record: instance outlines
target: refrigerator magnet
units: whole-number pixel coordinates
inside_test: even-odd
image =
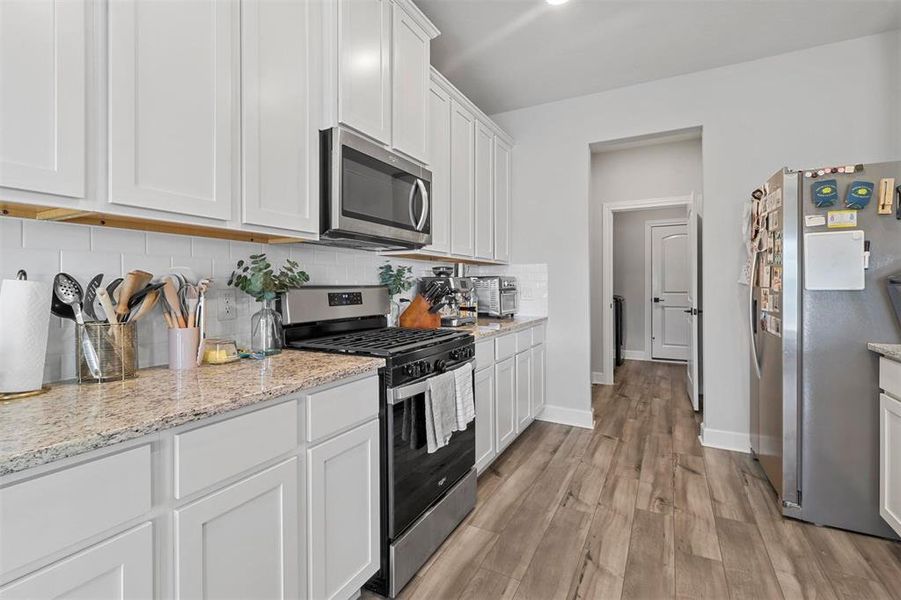
[[[869,203],[873,195],[875,186],[874,183],[867,181],[855,181],[849,186],[846,197],[846,205],[851,209],[860,210],[866,207]]]
[[[781,218],[779,212],[770,212],[768,218],[768,230],[772,232],[778,231],[781,227]]]
[[[824,215],[816,214],[814,215],[805,215],[804,219],[806,227],[826,226],[826,218]]]
[[[760,299],[761,309],[764,311],[769,311],[771,306],[771,294],[769,289],[760,289]]]
[[[774,292],[781,291],[782,287],[782,266],[773,266],[771,270],[771,274],[770,278],[771,280],[771,287]]]
[[[857,210],[833,210],[827,212],[827,228],[852,228],[857,226]]]
[[[768,326],[767,328],[768,332],[776,336],[781,337],[782,333],[781,323],[781,319],[775,316],[769,315],[768,318]]]
[[[836,179],[829,179],[815,182],[811,186],[811,193],[813,201],[816,207],[820,208],[833,206],[838,200],[838,187]]]
[[[771,284],[771,267],[765,264],[761,263],[760,267],[759,280],[759,286],[762,288],[769,288]]]

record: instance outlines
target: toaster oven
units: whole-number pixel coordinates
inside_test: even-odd
[[[477,298],[478,313],[492,317],[501,318],[513,317],[518,309],[517,283],[515,278],[506,276],[487,276],[475,278],[475,283]]]

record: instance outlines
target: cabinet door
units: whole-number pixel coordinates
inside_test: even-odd
[[[901,402],[885,394],[880,394],[880,476],[879,480],[880,498],[880,515],[897,533],[901,534]]]
[[[395,149],[423,163],[429,163],[428,144],[430,94],[430,36],[400,7],[394,4],[393,9],[392,129],[392,143]]]
[[[472,257],[474,253],[474,172],[475,120],[473,114],[456,100],[452,99],[451,128],[451,254]]]
[[[272,2],[264,0],[244,0],[241,4],[242,69],[241,73],[243,142],[242,163],[243,168],[242,219],[244,223],[316,234],[319,227],[319,136],[321,73],[321,4],[317,2]]]
[[[451,166],[451,99],[447,90],[432,81],[430,92],[429,126],[430,168],[432,174],[431,191],[431,215],[432,243],[427,249],[444,254],[450,252],[451,206],[450,186]]]
[[[496,386],[495,404],[496,436],[496,445],[498,454],[504,450],[516,437],[516,396],[515,357],[511,357],[496,364],[495,368]]]
[[[511,188],[512,152],[510,147],[502,140],[495,135],[494,142],[494,230],[495,237],[494,246],[494,258],[499,261],[508,262],[510,258]]]
[[[492,462],[496,455],[495,446],[495,425],[494,421],[495,399],[495,382],[494,369],[489,367],[476,372],[475,379],[474,395],[476,419],[476,467],[479,474]]]
[[[493,150],[493,132],[482,121],[477,121],[475,135],[475,253],[476,257],[484,259],[494,259],[494,212],[492,172]]]
[[[298,497],[299,463],[295,457],[207,496],[175,512],[176,564],[176,584],[179,598],[296,598],[298,594],[300,560],[299,556]]]
[[[536,418],[540,416],[544,406],[546,398],[546,346],[542,344],[532,348],[532,359],[531,363],[532,375],[531,396],[532,418]]]
[[[238,113],[236,64],[237,4],[215,0],[119,0],[109,3],[109,127],[110,201],[117,204],[225,220],[232,216],[235,137]]]
[[[310,502],[309,523],[309,596],[316,599],[349,598],[379,569],[380,502],[379,453],[379,432],[378,419],[339,435],[308,450],[309,478],[308,485]]]
[[[390,0],[338,0],[338,117],[341,122],[385,144],[391,144],[391,68],[390,59],[391,11]]]
[[[81,0],[62,2],[51,0],[5,0],[0,3],[0,186],[74,197],[85,197],[85,83],[86,79],[85,2]]]
[[[154,559],[152,523],[145,523],[123,534],[98,544],[53,564],[26,577],[0,588],[0,600],[25,599],[31,600],[65,598],[75,600],[112,600],[151,599],[154,595]]]
[[[515,368],[516,374],[516,409],[517,421],[516,428],[518,434],[524,431],[532,421],[531,403],[532,369],[531,350],[526,351],[516,355],[515,360],[516,364]]]

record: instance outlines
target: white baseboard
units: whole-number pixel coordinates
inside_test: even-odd
[[[593,415],[591,410],[582,410],[550,405],[546,404],[540,414],[535,417],[538,420],[589,429],[593,429]]]
[[[623,356],[627,360],[633,360],[646,361],[651,360],[647,352],[642,350],[624,350]]]
[[[705,427],[702,423],[699,441],[703,446],[728,450],[746,453],[750,453],[750,437],[748,433],[712,429]]]
[[[612,377],[602,372],[591,372],[591,383],[597,385],[613,385]]]

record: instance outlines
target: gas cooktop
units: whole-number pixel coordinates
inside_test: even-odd
[[[446,342],[461,339],[470,334],[463,332],[437,329],[433,330],[408,329],[392,327],[385,327],[305,340],[299,340],[288,342],[292,348],[364,355],[387,358],[401,354],[420,350]]]

